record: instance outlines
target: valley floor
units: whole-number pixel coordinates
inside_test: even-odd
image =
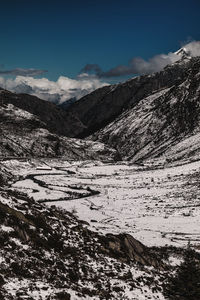
[[[200,249],[200,181],[199,177],[200,167],[200,161],[192,162],[182,165],[163,168],[155,168],[148,166],[128,165],[127,163],[113,164],[102,163],[97,161],[77,162],[70,162],[62,160],[52,160],[35,160],[27,161],[9,160],[1,162],[16,175],[18,175],[19,180],[12,184],[12,188],[25,192],[36,200],[42,202],[46,202],[47,205],[54,205],[65,209],[72,212],[81,219],[89,223],[91,229],[99,232],[108,233],[119,233],[124,232],[129,233],[147,246],[160,246],[171,245],[179,247],[186,247],[189,242],[196,250]]]

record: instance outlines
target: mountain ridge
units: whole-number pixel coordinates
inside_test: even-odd
[[[165,89],[159,90],[155,93],[143,99],[135,106],[123,113],[111,123],[94,134],[91,139],[103,142],[117,149],[124,158],[129,159],[138,160],[155,157],[166,154],[169,148],[177,144],[177,152],[179,143],[195,134],[198,134],[200,130],[199,112],[200,92],[200,57],[190,60],[185,79],[183,81]],[[188,145],[188,154],[185,150],[185,156],[192,156],[195,149]],[[176,155],[169,151],[168,159]],[[198,149],[197,141],[195,147]]]
[[[114,159],[118,156],[116,150],[110,149],[105,145],[98,142],[86,141],[70,138],[63,135],[56,134],[57,130],[51,130],[48,120],[45,123],[45,118],[40,119],[40,115],[38,116],[18,107],[14,105],[15,103],[15,97],[19,97],[14,94],[4,91],[0,93],[0,132],[1,136],[0,145],[0,157],[5,158],[14,157],[18,158],[23,157],[67,157],[68,160],[91,159],[101,159],[99,160]],[[31,101],[27,104],[31,107]],[[19,104],[23,107],[23,103]],[[38,98],[35,102],[38,103]],[[52,122],[56,121],[54,118]],[[5,93],[8,99],[5,97]]]
[[[65,111],[58,106],[51,102],[43,100],[35,96],[30,95],[26,94],[19,94],[13,93],[3,89],[0,89],[0,105],[7,104],[12,104],[20,109],[22,109],[36,116],[41,121],[46,124],[50,131],[57,134],[68,136],[75,135],[79,133],[82,129],[84,127],[80,120],[71,114]]]
[[[73,113],[84,125],[84,131],[77,136],[80,137],[86,137],[92,134],[96,131],[106,126],[122,113],[123,111],[132,107],[138,103],[142,99],[148,96],[157,90],[181,83],[187,76],[187,70],[192,61],[196,61],[196,57],[190,59],[186,58],[166,67],[162,71],[149,75],[139,76],[122,83],[101,88],[82,98],[77,102],[73,104],[69,107],[68,112]]]

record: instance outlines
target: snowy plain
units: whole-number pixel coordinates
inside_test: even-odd
[[[96,161],[84,161],[74,162],[54,160],[49,159],[44,161],[33,160],[29,161],[24,161],[10,160],[1,162],[15,174],[19,176],[19,180],[12,184],[12,188],[26,192],[37,201],[46,202],[47,205],[56,205],[74,213],[80,219],[88,222],[91,229],[104,233],[120,233],[125,232],[130,234],[143,243],[148,246],[159,246],[170,245],[186,247],[188,242],[198,250],[200,238],[200,199],[199,182],[200,161],[191,162],[177,166],[156,168],[149,166],[130,165],[126,162],[114,164],[108,164]],[[101,193],[95,195],[90,193],[90,189]],[[45,166],[49,165],[52,169],[48,170]],[[38,167],[43,167],[43,170],[37,170]]]

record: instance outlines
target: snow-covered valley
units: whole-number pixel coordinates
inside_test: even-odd
[[[200,202],[199,179],[200,161],[192,162],[177,166],[155,168],[149,165],[144,166],[134,165],[128,165],[127,163],[109,164],[105,164],[97,161],[73,162],[54,160],[48,160],[42,161],[35,160],[29,161],[8,160],[1,163],[14,173],[19,176],[19,180],[12,184],[12,188],[25,192],[37,201],[44,202],[50,206],[54,205],[65,209],[75,214],[80,219],[88,222],[90,229],[105,233],[120,233],[125,232],[130,234],[140,241],[148,246],[162,246],[169,245],[185,247],[189,243],[198,250],[200,238]],[[47,165],[51,167],[49,171]]]

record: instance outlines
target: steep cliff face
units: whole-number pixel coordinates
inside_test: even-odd
[[[182,71],[184,79],[173,81],[174,85],[157,90],[149,96],[142,99],[135,105],[125,111],[111,123],[93,135],[92,139],[96,139],[118,149],[122,156],[127,159],[132,159],[135,161],[142,159],[157,157],[163,155],[176,159],[176,158],[187,157],[198,155],[200,143],[199,138],[200,126],[200,58],[197,57],[190,60],[185,63],[184,61],[167,68],[163,73],[169,70],[174,72],[173,77],[176,73],[176,67],[179,71],[182,66]],[[156,74],[150,77],[152,79],[157,75]]]
[[[161,89],[168,88],[180,84],[186,80],[188,75],[188,70],[194,59],[186,58],[174,64],[166,67],[165,69],[152,75],[148,75],[137,77],[120,84],[103,87],[84,97],[69,108],[69,111],[81,121],[86,128],[78,135],[81,137],[87,136],[95,132],[113,121],[125,111],[134,107],[143,99]]]

